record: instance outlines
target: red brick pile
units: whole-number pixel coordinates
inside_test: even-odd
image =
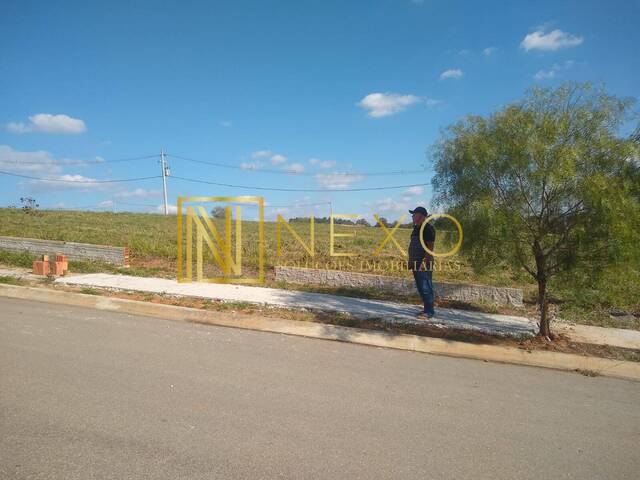
[[[40,275],[49,276],[47,275],[60,276],[65,275],[68,271],[68,260],[66,255],[60,254],[56,254],[55,259],[50,261],[48,255],[43,255],[40,260],[33,261],[33,274]]]

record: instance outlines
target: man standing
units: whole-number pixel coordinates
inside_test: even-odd
[[[417,315],[419,319],[429,319],[435,317],[434,304],[434,293],[432,279],[432,268],[433,256],[425,250],[423,243],[429,250],[434,251],[435,235],[435,228],[429,223],[424,223],[428,215],[427,210],[423,206],[419,206],[412,210],[408,210],[412,215],[413,226],[408,252],[408,267],[413,273],[417,289],[424,303],[424,310]],[[421,229],[423,242],[420,240]]]

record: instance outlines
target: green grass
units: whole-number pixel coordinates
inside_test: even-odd
[[[96,212],[42,211],[35,215],[28,215],[17,209],[0,209],[0,235],[70,241],[128,247],[130,251],[131,268],[123,268],[94,261],[70,262],[70,271],[78,273],[104,272],[172,278],[176,277],[177,229],[177,216],[128,213]],[[596,280],[585,274],[575,274],[568,278],[553,280],[550,293],[557,303],[559,316],[579,323],[640,329],[640,275],[638,271],[611,267]],[[353,252],[357,255],[354,259],[339,258],[343,262],[349,262],[355,271],[397,276],[407,276],[407,272],[396,267],[403,258],[392,243],[388,242],[380,256],[374,257],[373,252],[386,236],[380,228],[361,226],[336,226],[336,233],[354,233],[355,237],[336,238],[336,251],[341,252]],[[315,256],[312,260],[286,229],[282,228],[282,256],[277,257],[276,222],[265,222],[265,266],[268,286],[278,286],[271,274],[273,265],[316,263],[325,266],[338,258],[329,256],[329,225],[316,223]],[[535,286],[527,276],[500,264],[482,273],[473,272],[462,254],[453,257],[459,268],[435,270],[434,281],[449,281],[524,288],[526,298],[534,298]],[[258,266],[258,223],[250,221],[242,221],[242,262],[245,273],[254,274]],[[389,300],[389,294],[373,289],[352,289],[336,287],[302,286],[284,286],[291,288]],[[31,268],[35,254],[0,252],[0,264]],[[436,243],[440,251],[447,249],[455,239],[455,234],[439,229]],[[401,227],[393,236],[404,249],[408,243],[411,229]],[[309,224],[293,222],[292,227],[306,243],[309,239]],[[610,317],[611,309],[621,309],[637,316]],[[212,257],[205,247],[204,264],[213,265]],[[378,261],[381,269],[372,271],[366,262]],[[210,275],[220,273],[209,269],[204,273]],[[215,220],[217,227],[222,229],[221,221]]]
[[[28,285],[28,282],[22,279],[10,276],[0,276],[0,284],[12,285],[16,285],[20,286],[24,285]]]
[[[9,252],[0,250],[0,264],[10,265],[20,267],[32,269],[33,263],[37,256],[26,252],[19,253],[17,252]]]
[[[601,271],[599,275],[595,275],[584,272],[575,272],[570,279],[558,278],[554,283],[554,292],[560,300],[558,304],[559,314],[563,318],[580,323],[599,326],[635,329],[640,330],[640,272],[635,270],[629,265],[615,265]]]
[[[217,302],[215,308],[222,311],[233,310],[245,310],[253,308],[257,308],[256,305],[248,302],[240,301],[228,301],[230,302],[224,301],[226,302]],[[212,308],[212,304],[208,304],[208,308]]]
[[[89,287],[84,287],[80,289],[80,293],[90,295],[102,295],[102,291],[98,289]]]
[[[177,236],[177,217],[149,214],[98,212],[41,211],[36,215],[27,215],[16,209],[0,209],[0,235],[80,242],[128,247],[131,255],[131,274],[147,276],[154,275],[176,277]],[[336,238],[335,248],[338,253],[351,252],[357,255],[351,258],[330,256],[329,226],[325,224],[315,224],[315,256],[311,259],[286,229],[282,229],[282,256],[277,256],[276,222],[265,222],[265,268],[269,269],[275,265],[301,265],[318,263],[322,266],[338,261],[353,267],[353,271],[399,276],[406,276],[406,272],[398,267],[404,258],[391,242],[387,243],[382,253],[374,258],[373,252],[386,236],[380,228],[361,226],[336,226],[336,233],[354,233],[354,238]],[[435,269],[434,278],[441,281],[468,281],[493,285],[516,286],[523,282],[506,271],[494,271],[480,275],[473,273],[460,256],[455,258],[459,262],[459,269],[452,264],[450,270],[443,264],[441,270]],[[242,221],[242,248],[243,264],[251,273],[258,269],[258,222]],[[91,262],[71,262],[70,267],[77,272],[109,271],[114,273],[118,268]],[[27,255],[17,256],[0,253],[0,262],[29,267],[34,256]],[[442,251],[449,248],[454,237],[445,231],[438,231],[437,250]],[[407,228],[397,229],[394,237],[404,249],[408,243],[411,231]],[[292,223],[292,227],[305,242],[309,242],[309,225],[305,223]],[[204,261],[212,265],[212,255],[205,247]],[[217,227],[222,228],[221,221],[215,220]],[[376,262],[376,268],[371,268],[372,262]]]

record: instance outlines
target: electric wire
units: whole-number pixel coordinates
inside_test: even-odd
[[[240,188],[252,190],[273,191],[302,192],[330,192],[334,193],[345,192],[374,191],[407,188],[422,186],[428,186],[427,183],[374,187],[367,187],[343,189],[298,189],[286,188],[266,187],[254,186],[240,185],[221,183],[198,179],[193,179],[174,175],[171,178],[188,182],[205,184],[233,188]]]
[[[290,175],[307,176],[347,176],[351,177],[368,176],[376,176],[399,175],[425,173],[427,170],[397,170],[389,171],[367,172],[335,172],[331,173],[319,172],[297,172],[285,170],[266,169],[260,168],[251,168],[230,164],[196,159],[172,154],[166,154],[167,157],[178,159],[190,162],[209,165],[224,168],[253,172]]]
[[[0,171],[0,175],[10,176],[15,177],[47,182],[56,182],[74,184],[97,184],[112,183],[131,182],[162,178],[160,175],[154,176],[131,178],[107,180],[97,180],[93,179],[85,180],[79,180],[61,179],[38,177],[2,171]]]
[[[106,160],[103,159],[99,160],[67,160],[69,161],[62,160],[46,162],[38,161],[22,161],[4,159],[0,159],[0,163],[11,165],[31,165],[54,166],[60,166],[94,164],[116,163],[133,161],[154,158],[158,156],[157,154],[153,155]]]

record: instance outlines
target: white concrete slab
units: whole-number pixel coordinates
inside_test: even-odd
[[[288,308],[336,312],[345,312],[362,319],[379,318],[387,322],[410,324],[427,323],[415,318],[415,314],[421,310],[418,306],[392,302],[270,288],[222,284],[200,283],[179,283],[174,280],[99,273],[56,278],[56,284],[71,285],[163,294],[195,297],[232,302],[244,302]],[[524,317],[448,309],[438,309],[436,318],[428,323],[437,326],[462,329],[507,336],[533,336],[537,330],[537,323]]]
[[[559,332],[565,334],[573,341],[578,342],[634,349],[640,349],[640,331],[627,329],[606,328],[602,327],[585,325],[558,323],[552,327]]]

